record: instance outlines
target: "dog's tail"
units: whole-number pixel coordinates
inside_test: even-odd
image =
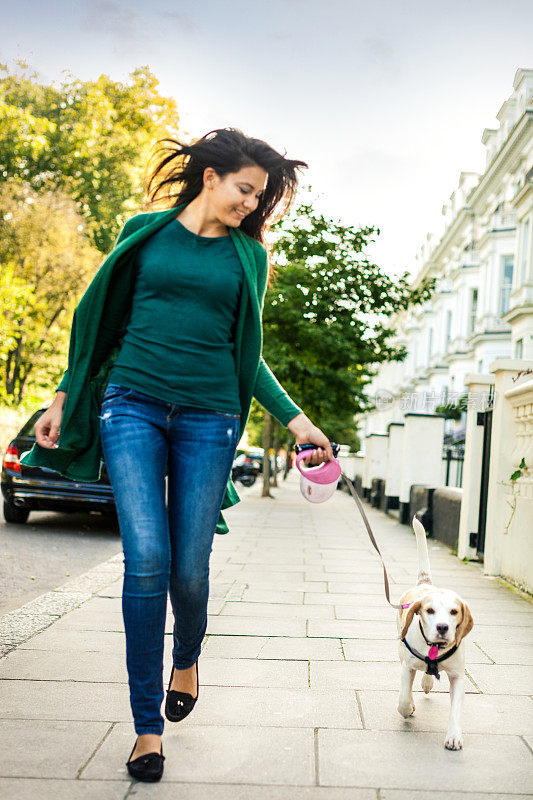
[[[424,527],[418,518],[414,515],[412,523],[416,537],[418,558],[418,576],[417,585],[424,584],[432,584],[426,535]]]

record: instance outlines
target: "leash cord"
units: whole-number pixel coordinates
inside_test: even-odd
[[[395,609],[401,610],[404,606],[392,603],[390,599],[389,580],[385,564],[383,558],[373,534],[368,520],[363,507],[352,482],[343,472],[341,476],[345,482],[352,496],[356,503],[361,514],[368,534],[372,544],[378,554],[382,564],[386,599],[389,604]]]

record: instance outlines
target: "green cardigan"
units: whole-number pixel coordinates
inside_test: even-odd
[[[57,389],[67,392],[57,447],[51,450],[36,444],[20,460],[25,465],[51,469],[74,481],[95,482],[100,479],[102,454],[99,419],[102,400],[112,366],[118,354],[129,319],[135,283],[135,254],[144,241],[177,215],[188,204],[182,204],[169,210],[136,215],[126,222],[113,249],[101,266],[75,309],[71,332],[67,369]],[[280,385],[262,358],[262,311],[268,276],[267,252],[264,246],[239,229],[230,227],[229,231],[243,266],[244,278],[237,319],[235,338],[235,357],[241,407],[241,437],[244,432],[253,396],[284,425],[301,411]],[[230,507],[240,500],[230,477],[221,508]],[[221,513],[217,525],[217,533],[226,533],[228,529]]]

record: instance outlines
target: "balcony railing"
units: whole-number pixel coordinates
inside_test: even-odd
[[[469,250],[463,252],[460,259],[460,264],[464,267],[479,266],[480,262],[480,258],[479,251],[475,250]]]
[[[492,222],[492,226],[493,230],[511,229],[516,227],[517,218],[515,213],[511,212],[498,212],[493,215]]]

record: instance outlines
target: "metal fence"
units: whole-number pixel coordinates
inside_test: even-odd
[[[462,488],[464,455],[465,449],[465,443],[463,441],[446,444],[444,445],[442,458],[445,463],[445,474],[444,481],[446,487]]]

